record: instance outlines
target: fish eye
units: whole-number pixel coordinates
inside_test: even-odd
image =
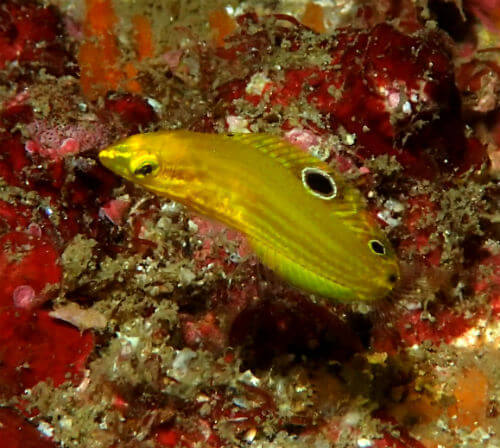
[[[380,241],[376,240],[370,240],[368,244],[372,252],[378,255],[384,255],[386,254],[386,250],[385,247]]]
[[[332,199],[336,196],[337,192],[336,184],[332,177],[326,172],[318,168],[307,167],[302,170],[302,181],[304,186],[314,195],[326,200]]]
[[[148,156],[143,156],[132,160],[131,165],[131,171],[133,175],[139,178],[143,178],[153,173],[158,169],[159,165],[157,160],[155,156],[151,155],[146,155]]]
[[[152,173],[153,169],[153,168],[152,164],[145,162],[147,163],[142,164],[139,168],[137,168],[134,172],[135,175],[145,176]]]

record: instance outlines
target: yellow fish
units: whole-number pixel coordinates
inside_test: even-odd
[[[398,263],[390,243],[366,210],[364,200],[358,190],[343,179],[340,174],[325,163],[282,139],[268,134],[217,135],[180,130],[135,135],[99,152],[99,158],[103,165],[123,177],[159,195],[170,198],[244,233],[262,262],[296,287],[325,297],[342,301],[360,300],[369,301],[383,297],[393,288],[399,277]]]

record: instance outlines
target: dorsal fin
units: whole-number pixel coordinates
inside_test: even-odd
[[[320,166],[324,167],[323,162],[306,151],[292,144],[281,137],[270,134],[261,133],[257,134],[238,134],[228,135],[228,138],[250,146],[254,149],[258,150],[277,160],[285,166],[291,166],[294,164],[311,164],[314,166]]]
[[[336,170],[308,152],[276,135],[261,133],[253,134],[250,133],[246,134],[236,134],[226,136],[236,142],[247,145],[252,149],[260,151],[280,162],[284,167],[295,169],[300,173],[301,169],[308,166],[317,167],[329,173],[334,178],[339,195],[337,199],[332,201],[332,212],[346,223],[352,221],[352,226],[356,227],[359,223],[358,213],[365,208],[365,199],[357,188],[346,181],[344,177]]]

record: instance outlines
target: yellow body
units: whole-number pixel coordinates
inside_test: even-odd
[[[100,152],[99,158],[107,168],[155,193],[176,200],[200,213],[218,220],[244,233],[257,254],[264,263],[293,285],[310,292],[326,297],[343,301],[357,300],[374,300],[385,296],[393,287],[399,277],[398,263],[389,242],[365,209],[364,201],[358,190],[344,181],[340,174],[326,164],[298,148],[274,136],[266,134],[251,134],[223,135],[198,133],[187,131],[163,131],[132,136]]]

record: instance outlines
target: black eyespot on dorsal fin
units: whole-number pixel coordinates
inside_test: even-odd
[[[376,240],[370,240],[369,242],[369,246],[373,253],[377,254],[378,255],[384,255],[386,254],[386,250],[385,247],[380,241]]]
[[[330,174],[317,167],[307,167],[302,170],[302,181],[307,190],[316,196],[326,200],[333,199],[337,194],[337,187],[334,180]]]

